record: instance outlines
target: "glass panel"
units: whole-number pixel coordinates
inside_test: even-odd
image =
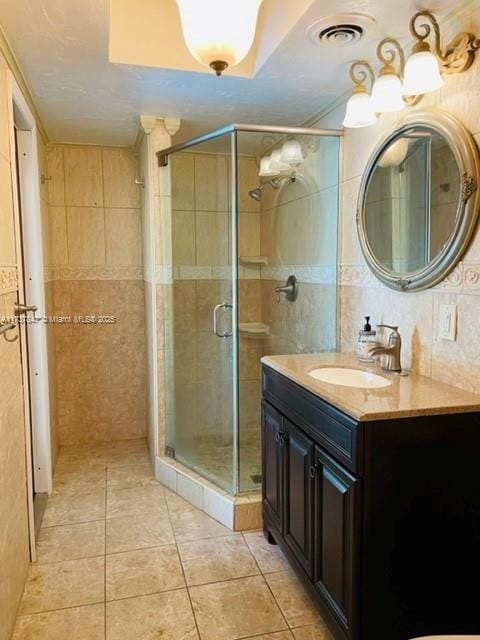
[[[339,139],[335,137],[302,136],[282,137],[269,134],[238,132],[238,191],[239,391],[239,442],[240,492],[258,490],[261,485],[260,431],[261,357],[270,354],[332,351],[336,349],[336,297]],[[259,159],[283,147],[285,156],[292,164],[268,171],[267,163],[263,162],[264,176],[259,175]],[[275,288],[284,286],[291,275],[296,277],[298,288],[297,297],[275,292]]]
[[[236,405],[236,340],[235,329],[236,259],[232,261],[232,251],[236,257],[235,230],[231,221],[235,211],[232,200],[232,134],[224,136],[170,156],[171,176],[171,215],[172,281],[165,309],[171,313],[170,328],[166,326],[167,396],[171,396],[171,406],[167,408],[167,445],[173,448],[177,460],[231,493],[235,490],[234,482]]]

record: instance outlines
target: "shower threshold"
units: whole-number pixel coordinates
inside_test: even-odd
[[[256,530],[262,528],[261,507],[261,495],[260,490],[233,496],[215,485],[179,462],[165,456],[156,457],[155,464],[155,473],[156,479],[172,491],[225,526],[234,531]]]

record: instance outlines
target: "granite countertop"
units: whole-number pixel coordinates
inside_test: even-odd
[[[283,355],[277,356],[268,356],[261,358],[263,363],[352,417],[360,421],[369,421],[405,417],[459,413],[480,412],[480,395],[474,394],[424,376],[412,373],[405,377],[385,372],[378,365],[361,363],[357,359],[354,353],[333,353]],[[393,383],[389,386],[378,389],[356,388],[327,383],[315,379],[308,375],[309,371],[323,366],[347,367],[372,372],[385,377]]]

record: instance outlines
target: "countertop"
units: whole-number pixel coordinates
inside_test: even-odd
[[[377,365],[360,363],[353,353],[324,353],[322,354],[304,354],[268,356],[262,358],[262,363],[283,375],[345,413],[359,421],[370,421],[406,417],[462,413],[480,412],[480,395],[474,394],[424,376],[412,373],[405,377],[385,372]],[[378,389],[369,389],[355,388],[322,382],[315,379],[308,375],[309,371],[323,366],[348,367],[372,372],[391,380],[391,386]]]

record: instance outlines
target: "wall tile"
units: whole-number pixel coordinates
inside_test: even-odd
[[[48,185],[48,203],[52,206],[65,206],[65,185],[64,162],[64,148],[55,144],[47,153],[47,167],[49,180]]]
[[[195,185],[194,162],[194,158],[193,154],[175,154],[171,159],[171,188],[172,208],[176,210],[189,210],[191,211],[195,209]]]
[[[142,265],[141,221],[141,214],[140,209],[106,208],[105,213],[106,259],[106,263],[110,265]]]
[[[62,206],[50,206],[48,213],[48,224],[50,240],[50,264],[55,266],[68,264],[67,230],[66,215],[66,209]]]
[[[66,202],[67,206],[95,207],[99,207],[103,206],[103,187],[101,153],[100,148],[64,147],[65,180]]]
[[[226,156],[207,155],[195,154],[195,207],[197,211],[217,211],[227,212],[230,208],[229,202],[228,165],[228,161]],[[184,208],[175,206],[174,208]]]
[[[255,158],[239,157],[237,166],[238,178],[238,210],[245,212],[260,212],[260,203],[256,201],[248,195],[249,191],[258,187],[260,180],[258,173],[257,163]]]
[[[196,265],[196,243],[195,220],[195,213],[192,211],[182,211],[172,210],[172,241],[173,245],[172,250],[173,265]]]
[[[135,179],[140,179],[138,163],[137,159],[130,150],[120,149],[103,149],[102,154],[103,177],[104,183],[104,206],[114,208],[140,208],[140,186],[135,184]]]
[[[69,264],[74,265],[100,265],[106,263],[105,248],[105,218],[103,209],[88,207],[67,207],[67,234],[69,254]]]
[[[196,216],[196,264],[200,266],[209,265],[228,265],[230,261],[229,220],[229,214],[210,211],[197,211]]]
[[[238,232],[238,252],[239,256],[260,256],[260,213],[239,213]]]

